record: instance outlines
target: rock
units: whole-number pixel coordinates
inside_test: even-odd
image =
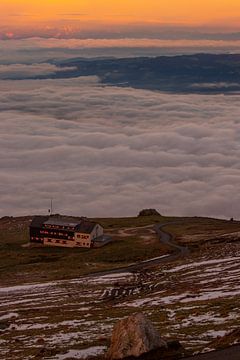
[[[178,340],[173,340],[175,341],[170,341],[167,343],[168,347],[168,349],[166,353],[166,358],[173,359],[175,360],[183,357],[187,357],[192,355],[192,353],[188,350],[185,349]]]
[[[7,327],[8,329],[10,325],[9,321],[3,320],[1,320],[0,323],[0,331],[3,330],[7,329]]]
[[[144,209],[139,212],[138,217],[147,216],[161,216],[161,214],[155,209]]]
[[[105,336],[99,336],[97,340],[100,342],[104,342],[108,341],[108,338]]]
[[[107,354],[107,359],[111,360],[124,359],[129,357],[133,357],[137,358],[144,354],[152,351],[156,349],[163,349],[163,350],[167,348],[167,343],[161,338],[159,333],[154,327],[150,320],[147,319],[144,314],[140,313],[129,316],[129,317],[118,322],[115,326],[113,330],[111,341],[111,345],[109,350]]]
[[[35,355],[34,359],[43,359],[55,356],[57,354],[57,350],[52,348],[51,348],[44,347],[37,351],[37,353]]]
[[[44,338],[40,337],[41,338],[37,338],[36,341],[37,344],[44,344],[45,342]]]

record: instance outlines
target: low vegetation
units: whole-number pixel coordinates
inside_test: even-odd
[[[125,266],[132,263],[168,253],[169,249],[165,246],[161,244],[155,234],[151,234],[151,246],[146,244],[146,239],[142,238],[145,232],[140,229],[130,233],[116,236],[120,229],[130,227],[140,227],[161,222],[162,218],[157,216],[144,219],[138,218],[102,219],[94,219],[102,224],[105,228],[105,232],[110,234],[113,238],[114,242],[103,248],[97,249],[75,249],[43,247],[29,247],[25,245],[29,242],[28,228],[31,221],[31,217],[10,218],[7,217],[0,219],[0,283],[4,284],[29,282],[42,281],[71,278],[93,272],[119,267]]]
[[[165,217],[158,215],[151,215],[149,216],[142,216],[122,218],[99,218],[91,219],[102,224],[107,234],[111,235],[114,241],[110,244],[103,248],[97,249],[73,249],[42,247],[31,247],[25,246],[29,243],[28,227],[33,217],[5,217],[0,220],[0,283],[5,284],[30,282],[72,278],[86,274],[119,267],[123,267],[136,262],[148,259],[171,252],[173,250],[160,243],[153,229],[154,224],[174,222],[165,228],[174,235],[177,242],[186,243],[191,246],[198,246],[208,239],[215,238],[221,234],[232,233],[240,231],[240,222],[201,218],[187,218]]]
[[[202,218],[170,218],[158,216],[144,216],[142,217],[111,219],[94,219],[103,225],[106,232],[113,237],[113,243],[101,249],[71,249],[40,247],[26,247],[28,240],[28,227],[32,217],[0,218],[0,284],[8,289],[1,288],[0,295],[1,310],[0,323],[2,346],[0,350],[0,358],[22,359],[47,357],[54,360],[56,354],[80,350],[96,346],[105,350],[109,345],[109,339],[113,326],[119,319],[141,310],[149,317],[166,341],[177,339],[190,353],[232,344],[240,341],[238,331],[231,333],[240,327],[239,304],[240,255],[239,240],[231,243],[231,237],[224,243],[215,241],[223,235],[240,232],[240,222]],[[170,223],[165,229],[174,234],[176,242],[182,242],[195,247],[188,257],[179,258],[172,262],[162,264],[146,270],[140,270],[133,274],[129,273],[78,277],[84,274],[126,265],[130,263],[163,254],[172,250],[162,246],[153,230],[154,223]],[[225,336],[224,341],[216,340],[220,336]],[[9,287],[21,284],[25,286]]]
[[[208,243],[232,241],[237,233],[240,232],[240,222],[238,221],[216,219],[208,218],[204,218],[194,217],[192,218],[184,218],[179,221],[166,227],[166,229],[174,235],[177,242],[181,244],[186,245],[193,249],[194,248],[198,248]],[[223,237],[227,234],[227,238]]]

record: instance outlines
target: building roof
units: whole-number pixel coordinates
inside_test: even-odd
[[[110,236],[106,235],[102,235],[94,239],[93,240],[94,243],[100,243],[111,242],[112,240],[112,238]]]
[[[74,229],[74,231],[76,231],[87,234],[90,234],[93,230],[97,224],[94,222],[92,222],[83,218],[78,221],[74,221],[68,220],[65,218],[58,216],[59,217],[49,216],[35,216],[32,221],[30,227],[34,227],[41,228],[44,224],[48,225],[57,226],[61,226],[70,227]]]
[[[75,230],[80,232],[83,233],[90,234],[92,232],[96,225],[96,223],[85,220],[81,220],[81,222],[77,225]]]
[[[66,226],[75,228],[79,223],[80,222],[76,222],[68,221],[65,219],[50,217],[43,223],[47,225],[65,226]]]
[[[49,216],[35,216],[32,220],[31,225],[30,223],[30,227],[34,227],[39,228],[37,227],[42,227],[44,222],[48,220]]]

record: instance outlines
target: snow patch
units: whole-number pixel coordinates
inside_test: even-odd
[[[86,349],[80,350],[69,350],[68,353],[59,355],[57,355],[57,357],[52,358],[55,360],[64,360],[69,358],[74,359],[86,359],[91,356],[96,356],[104,354],[106,347],[104,346],[94,346],[96,347],[91,347]]]
[[[0,322],[2,320],[6,320],[18,317],[19,315],[17,313],[11,312],[13,313],[10,313],[3,315],[0,316]]]
[[[212,260],[208,260],[199,262],[195,262],[178,266],[174,268],[169,270],[165,270],[165,273],[172,273],[176,272],[190,268],[206,265],[211,265],[228,262],[232,262],[238,260],[240,260],[240,257],[228,257],[230,258],[225,258]]]

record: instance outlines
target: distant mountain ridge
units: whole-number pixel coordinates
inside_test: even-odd
[[[208,54],[197,54],[193,55],[167,56],[154,57],[120,58],[122,59],[110,58],[84,59],[81,58],[66,60],[54,63],[60,67],[70,66],[76,68],[69,71],[59,72],[52,76],[54,78],[67,78],[83,76],[98,76],[102,84],[143,89],[182,93],[208,93],[212,94],[238,92],[240,91],[240,54],[224,54],[220,55]]]

